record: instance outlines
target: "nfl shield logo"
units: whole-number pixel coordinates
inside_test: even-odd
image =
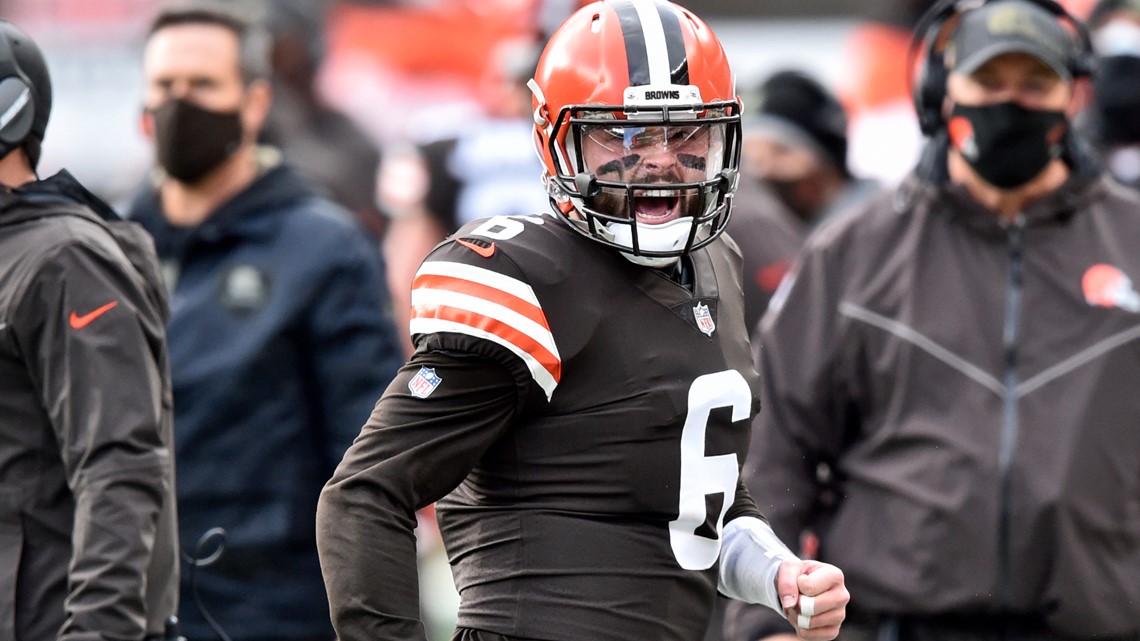
[[[434,368],[429,368],[423,365],[418,373],[409,381],[408,388],[413,395],[419,398],[427,398],[438,387],[442,380],[435,372]]]
[[[708,305],[698,303],[693,309],[694,315],[698,329],[710,337],[715,330],[715,324],[712,318]]]

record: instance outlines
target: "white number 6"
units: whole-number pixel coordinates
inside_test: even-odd
[[[670,545],[680,566],[689,570],[703,570],[712,566],[719,556],[721,545],[720,535],[724,517],[734,500],[739,473],[738,457],[734,454],[705,456],[707,423],[712,409],[731,407],[733,423],[748,418],[751,407],[751,390],[742,375],[733,369],[698,377],[690,387],[688,401],[689,409],[681,436],[679,506],[677,519],[669,522]],[[706,494],[724,493],[724,501],[716,521],[716,538],[712,539],[695,534],[697,528],[706,521]]]

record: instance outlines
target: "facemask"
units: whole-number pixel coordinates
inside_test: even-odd
[[[1140,142],[1140,57],[1128,55],[1102,57],[1099,61],[1094,81],[1094,103],[1098,121],[1097,135],[1101,142],[1115,144]]]
[[[200,180],[233,154],[242,143],[242,126],[239,111],[225,112],[210,111],[183,99],[171,99],[153,111],[157,162],[170,176],[181,182],[191,184]]]
[[[984,180],[1001,189],[1010,189],[1025,184],[1042,172],[1048,163],[1059,156],[1063,147],[1062,142],[1068,129],[1068,122],[1064,112],[1027,109],[1013,102],[979,106],[955,105],[948,126],[951,144],[960,152],[967,162]]]

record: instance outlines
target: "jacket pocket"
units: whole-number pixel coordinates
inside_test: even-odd
[[[21,557],[23,536],[19,523],[0,522],[0,639],[16,639],[15,618],[17,583]]]

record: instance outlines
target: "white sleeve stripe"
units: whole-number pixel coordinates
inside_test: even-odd
[[[542,388],[549,401],[558,383],[551,374],[533,355],[500,336],[456,322],[431,318],[413,318],[410,322],[410,329],[412,334],[427,334],[441,332],[459,333],[491,341],[504,347],[521,358],[526,365],[536,383]]]
[[[414,309],[420,306],[444,306],[469,311],[496,320],[525,335],[543,347],[555,357],[560,359],[553,337],[549,329],[507,307],[478,297],[445,290],[418,288],[412,291],[411,303]]]
[[[462,263],[447,261],[425,261],[415,276],[425,275],[446,276],[478,283],[499,290],[523,300],[541,309],[539,302],[532,288],[526,283],[517,279],[506,276],[494,271]]]
[[[646,51],[650,74],[650,84],[654,86],[667,85],[672,83],[666,39],[660,16],[656,7],[653,3],[633,0],[633,5],[640,19],[646,47]]]

